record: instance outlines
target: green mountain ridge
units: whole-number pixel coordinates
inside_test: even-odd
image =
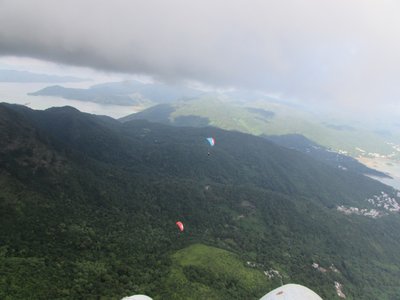
[[[326,299],[336,299],[333,283],[336,279],[342,283],[348,299],[394,299],[400,292],[397,281],[400,272],[399,245],[400,219],[396,211],[375,219],[360,215],[345,215],[337,210],[337,206],[379,209],[366,200],[383,192],[398,200],[395,190],[378,182],[356,173],[337,170],[296,151],[280,147],[260,137],[208,127],[201,128],[175,127],[138,120],[121,123],[111,118],[85,114],[69,107],[35,111],[21,106],[0,104],[0,299],[78,299],[83,298],[118,299],[129,294],[144,293],[156,299],[187,299],[188,291],[193,290],[192,299],[197,299],[211,291],[218,291],[218,299],[256,299],[281,284],[276,278],[270,280],[262,273],[271,269],[280,270],[285,283],[292,282],[306,285]],[[310,266],[314,261],[324,266],[335,265],[341,273],[322,273]],[[258,278],[256,286],[246,283],[247,270]],[[221,261],[221,265],[198,265],[205,255],[209,261]],[[237,276],[231,275],[230,263],[243,266]],[[185,223],[185,231],[180,235],[175,226],[177,219]],[[216,138],[216,146],[211,149],[205,139],[208,135]],[[264,286],[258,282],[261,277],[265,279]],[[254,262],[254,267],[248,266],[247,261]],[[223,250],[225,259],[219,258]]]

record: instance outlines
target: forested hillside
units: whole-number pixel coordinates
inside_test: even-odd
[[[208,127],[201,128],[175,127],[138,120],[122,123],[111,118],[86,114],[69,107],[36,111],[20,106],[0,104],[0,299],[119,299],[129,294],[144,293],[156,299],[255,299],[281,284],[292,282],[306,285],[326,299],[337,299],[334,282],[340,282],[348,299],[396,299],[400,293],[398,282],[400,274],[400,220],[398,211],[366,200],[383,193],[397,203],[397,192],[391,188],[359,174],[330,167],[301,153],[278,146],[260,137]],[[344,214],[338,207],[380,212],[373,217],[367,214]],[[181,234],[174,224],[178,219],[186,225]],[[212,148],[205,139],[212,136],[217,144]],[[277,270],[280,276],[267,276],[272,270]],[[324,270],[311,267],[317,262]]]

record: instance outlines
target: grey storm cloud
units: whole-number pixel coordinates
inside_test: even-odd
[[[66,64],[89,67],[101,70],[150,75],[159,80],[170,81],[193,80],[216,86],[242,87],[262,90],[300,99],[323,100],[363,103],[372,103],[376,101],[395,103],[400,94],[400,2],[385,0],[339,0],[333,1],[311,0],[203,0],[199,1],[183,0],[71,0],[65,1],[43,0],[0,0],[0,55],[26,56]]]

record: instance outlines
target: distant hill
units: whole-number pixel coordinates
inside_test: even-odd
[[[187,99],[201,95],[203,92],[193,89],[156,83],[142,83],[138,81],[125,81],[121,82],[106,83],[95,85],[87,89],[71,88],[67,88],[60,86],[50,86],[35,92],[30,93],[30,95],[39,96],[57,96],[67,99],[71,99],[83,101],[87,101],[104,104],[123,105],[144,105],[149,106],[153,103],[162,103]]]
[[[335,299],[334,281],[339,281],[349,299],[395,299],[400,292],[398,281],[400,274],[400,236],[399,195],[394,189],[359,174],[331,167],[297,151],[282,147],[261,137],[210,127],[177,127],[140,120],[134,120],[123,123],[108,117],[85,114],[69,107],[35,111],[19,105],[0,104],[0,299],[89,299],[94,298],[119,299],[126,295],[146,294],[155,299],[257,299],[282,283],[294,282],[308,286],[326,299]],[[180,233],[174,224],[178,219],[184,223],[185,231]],[[211,148],[205,139],[211,135],[217,144]]]
[[[50,83],[67,82],[77,82],[88,81],[88,79],[79,78],[70,76],[63,76],[53,75],[34,73],[26,71],[22,71],[10,70],[0,69],[0,82],[46,82]]]
[[[303,136],[298,134],[289,134],[280,136],[278,135],[274,136],[262,135],[273,142],[285,147],[299,151],[318,160],[340,169],[381,177],[390,177],[384,173],[378,171],[367,167],[351,157],[335,152],[315,143]],[[138,120],[142,119],[178,126],[185,126],[204,127],[212,124],[208,118],[195,115],[184,115],[176,112],[180,112],[181,106],[174,104],[160,104],[137,113],[121,118],[120,121],[124,122],[137,119]],[[237,116],[241,112],[241,121],[237,123],[252,122],[256,125],[258,121],[267,123],[275,117],[275,113],[261,109],[251,108],[245,108],[242,111],[237,109]],[[232,119],[240,120],[236,118],[233,110],[228,106],[226,110],[232,113]],[[245,131],[245,127],[241,127],[241,131]],[[215,110],[218,114],[222,109],[220,110]],[[188,106],[185,102],[184,107]]]
[[[67,88],[57,85],[44,88],[38,91],[33,93],[29,93],[29,95],[36,96],[56,96],[68,99],[93,102],[104,104],[127,105],[136,105],[139,103],[127,95],[123,95],[115,94],[112,92],[108,92],[89,89],[71,88]]]
[[[182,126],[201,126],[210,125],[229,130],[235,130],[256,135],[276,135],[299,134],[320,145],[338,152],[340,151],[354,157],[361,155],[373,156],[377,153],[383,156],[389,156],[394,159],[400,159],[400,153],[390,143],[400,145],[400,132],[387,132],[383,135],[381,131],[367,128],[358,124],[348,124],[344,121],[326,120],[330,117],[317,115],[304,108],[266,99],[243,101],[236,100],[225,96],[208,95],[191,101],[169,103],[165,105],[151,107],[146,110],[121,118],[121,121],[136,119],[144,119]],[[359,152],[361,148],[366,152]]]

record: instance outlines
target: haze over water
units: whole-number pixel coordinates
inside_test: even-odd
[[[43,110],[51,107],[68,106],[72,106],[83,112],[100,115],[106,115],[115,118],[119,118],[127,115],[136,112],[135,107],[133,106],[108,105],[76,100],[70,100],[59,97],[51,96],[32,96],[27,94],[44,88],[56,84],[52,83],[6,83],[0,82],[0,102],[3,102],[19,104],[27,106],[33,109]],[[69,83],[65,83],[59,84],[65,87],[76,88],[87,88],[97,83],[89,80],[89,82]]]

